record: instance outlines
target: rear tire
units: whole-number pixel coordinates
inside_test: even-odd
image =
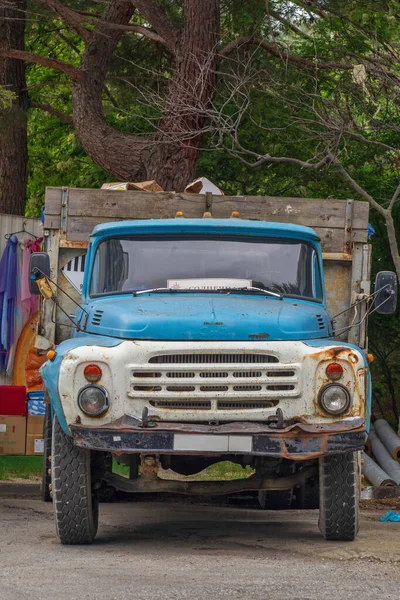
[[[52,452],[52,491],[57,533],[62,544],[72,545],[92,543],[97,532],[98,524],[98,502],[92,490],[91,477],[91,451],[74,446],[71,436],[65,435],[55,415],[53,423]]]
[[[313,478],[305,482],[306,483],[297,489],[296,494],[296,508],[303,509],[307,510],[318,509],[320,505],[319,490],[319,485],[318,478]]]
[[[51,502],[51,496],[50,489],[51,485],[51,474],[48,473],[51,469],[51,458],[52,436],[52,425],[51,408],[50,404],[46,404],[43,433],[43,443],[44,443],[42,476],[41,491],[41,497],[44,502]]]
[[[260,490],[258,494],[258,498],[260,506],[263,510],[286,510],[290,509],[293,497],[293,488],[288,490],[271,491],[267,490]]]
[[[319,459],[320,487],[320,500],[319,529],[326,540],[352,541],[356,538],[359,528],[360,469],[359,452],[352,452],[322,457]]]

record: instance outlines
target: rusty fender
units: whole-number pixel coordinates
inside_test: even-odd
[[[89,428],[78,424],[70,427],[71,433],[76,445],[88,449],[112,452],[116,454],[129,453],[184,454],[210,455],[229,454],[225,452],[221,453],[203,451],[174,451],[174,433],[193,435],[234,436],[236,439],[241,436],[251,437],[251,450],[240,452],[236,451],[231,454],[244,454],[296,460],[309,460],[325,455],[362,450],[365,443],[365,422],[362,418],[326,424],[307,424],[297,423],[279,430],[260,423],[242,422],[213,425],[165,422],[151,422],[148,427],[141,427],[139,422],[134,418],[126,416],[112,423],[98,427]]]

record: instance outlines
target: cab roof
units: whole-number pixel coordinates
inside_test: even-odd
[[[96,226],[93,231],[91,237],[97,238],[136,235],[161,235],[165,234],[176,235],[182,234],[239,235],[285,238],[311,242],[318,242],[319,238],[314,230],[308,227],[287,223],[234,219],[222,219],[206,218],[200,219],[175,218],[171,219],[131,220],[104,223]]]

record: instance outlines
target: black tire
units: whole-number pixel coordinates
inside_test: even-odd
[[[51,458],[52,436],[52,427],[51,406],[46,403],[46,410],[44,419],[43,438],[44,445],[42,474],[41,493],[42,500],[46,502],[51,502],[51,497],[50,489],[51,485],[51,475],[49,472],[51,469]]]
[[[326,540],[352,541],[356,538],[359,528],[360,469],[359,452],[351,452],[323,457],[319,459],[320,485],[320,500],[319,529]]]
[[[272,491],[266,490],[260,490],[258,494],[258,498],[260,506],[263,510],[287,510],[291,508],[291,506],[293,495],[293,489],[287,490]]]
[[[71,436],[65,435],[55,415],[53,422],[52,453],[52,492],[57,534],[62,544],[74,545],[92,543],[97,532],[98,524],[98,502],[93,492],[91,482],[91,454],[89,450],[83,449],[74,445]]]

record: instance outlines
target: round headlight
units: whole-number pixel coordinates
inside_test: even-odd
[[[344,386],[337,384],[330,384],[321,389],[319,396],[319,402],[324,411],[330,414],[337,415],[341,414],[347,411],[350,405],[350,395],[348,391]]]
[[[95,385],[88,385],[81,389],[78,395],[78,405],[83,412],[90,416],[99,416],[107,410],[109,405],[109,400],[107,391],[103,387]]]

